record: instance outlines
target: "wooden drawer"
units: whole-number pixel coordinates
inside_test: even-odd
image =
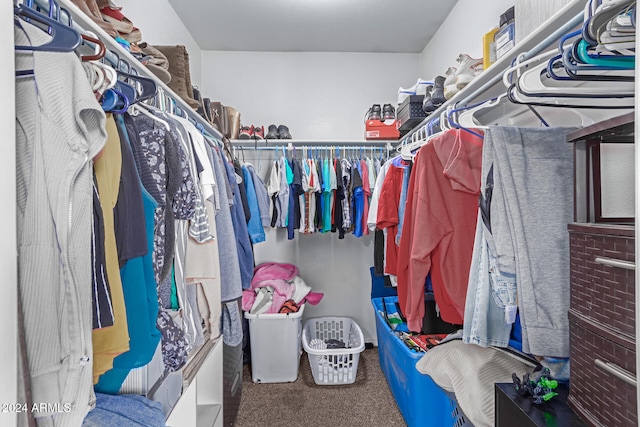
[[[569,406],[591,426],[604,426],[637,427],[637,421],[635,347],[635,341],[627,339],[619,335],[611,334],[610,330],[602,328],[581,314],[571,310],[569,314],[570,326],[570,355],[571,361]]]
[[[570,236],[570,305],[571,309],[591,319],[602,326],[611,328],[615,332],[623,334],[631,338],[635,337],[635,231],[633,226],[596,224],[583,224],[573,223],[568,225]]]

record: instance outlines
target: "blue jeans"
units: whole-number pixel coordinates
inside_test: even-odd
[[[396,243],[399,247],[402,230],[406,203],[410,175],[408,166],[403,169],[403,177],[398,210],[398,217],[399,221],[398,228],[396,236]]]
[[[490,269],[490,255],[484,235],[486,231],[483,224],[481,215],[479,213],[469,278],[464,317],[463,334],[463,342],[476,344],[483,347],[492,346],[507,347],[509,340],[512,324],[505,322],[504,306],[500,307],[498,303],[509,292],[499,287],[507,282],[499,280],[492,280]],[[492,282],[499,282],[498,292],[494,292]]]

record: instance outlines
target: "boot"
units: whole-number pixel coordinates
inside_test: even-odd
[[[437,76],[434,80],[434,86],[431,93],[431,101],[434,107],[438,108],[441,105],[446,101],[444,94],[444,87],[445,77],[441,76]]]
[[[240,127],[241,115],[239,111],[232,107],[226,106],[225,108],[229,123],[230,134],[229,139],[239,139]]]
[[[166,56],[169,62],[169,68],[168,70],[171,75],[171,80],[168,86],[189,105],[195,109],[200,105],[193,97],[193,90],[190,79],[189,72],[188,63],[185,56],[186,50],[185,46],[179,45],[174,46],[155,46],[156,49]]]
[[[429,113],[435,110],[435,106],[434,108],[432,101],[431,103],[431,96],[433,88],[433,85],[431,85],[426,87],[426,93],[423,99],[423,110],[425,113]]]

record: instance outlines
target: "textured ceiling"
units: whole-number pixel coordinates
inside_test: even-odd
[[[202,50],[251,51],[356,52],[388,52],[417,53],[421,52],[458,0],[169,0],[175,10]]]

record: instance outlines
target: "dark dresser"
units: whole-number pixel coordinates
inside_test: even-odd
[[[606,217],[603,213],[603,196],[601,184],[601,145],[609,143],[633,144],[633,113],[588,127],[569,135],[568,141],[573,143],[576,155],[575,168],[575,222],[568,225],[570,237],[570,353],[571,363],[569,405],[589,426],[638,426],[636,389],[635,266],[635,225],[632,217]],[[629,191],[634,187],[629,183]]]
[[[549,401],[539,405],[533,403],[530,397],[524,397],[515,391],[513,383],[495,383],[495,390],[495,427],[583,427],[587,425],[567,406],[568,386],[560,384],[556,391],[558,395]]]

